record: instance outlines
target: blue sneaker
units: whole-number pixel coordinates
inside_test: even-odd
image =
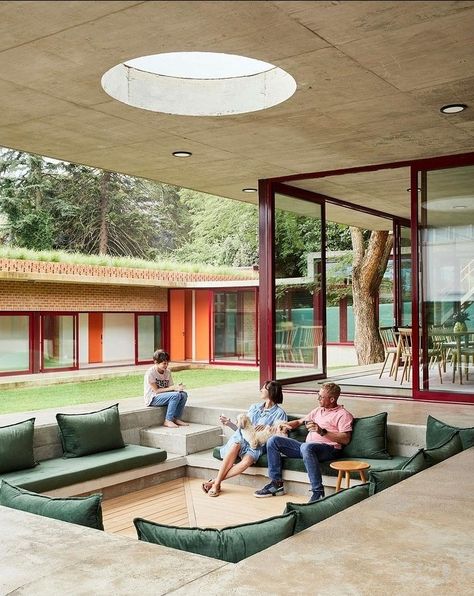
[[[280,496],[285,494],[284,486],[282,481],[272,481],[261,489],[254,492],[254,496],[258,498],[263,498],[276,496]]]
[[[317,492],[313,492],[310,499],[309,499],[308,503],[312,503],[322,499],[325,497],[324,492],[319,491]]]

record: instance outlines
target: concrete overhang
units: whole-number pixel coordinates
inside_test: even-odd
[[[0,145],[176,185],[239,200],[257,201],[241,192],[244,187],[256,187],[257,179],[470,152],[474,150],[474,3],[470,1],[354,2],[265,1],[143,2],[134,1],[29,2],[0,2]],[[208,51],[239,54],[269,62],[293,75],[298,91],[287,101],[268,110],[232,116],[208,117],[177,116],[140,110],[111,99],[99,84],[104,73],[117,64],[141,56],[172,51]],[[406,218],[410,217],[407,169],[345,180],[299,181],[298,186]],[[382,225],[365,214],[329,206],[327,218],[364,227]],[[459,101],[471,107],[463,113],[449,116],[440,113],[439,106]],[[187,149],[194,155],[185,161],[171,157],[172,151]]]

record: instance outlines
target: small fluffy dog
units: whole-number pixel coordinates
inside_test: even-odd
[[[262,430],[257,431],[246,414],[239,414],[237,417],[237,426],[241,431],[241,433],[244,438],[250,445],[252,449],[256,449],[256,448],[264,445],[267,441],[275,432],[275,426],[278,430],[276,432],[281,433],[286,431],[281,426],[286,423],[280,423],[272,427],[267,427]]]

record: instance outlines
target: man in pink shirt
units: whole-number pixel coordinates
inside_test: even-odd
[[[324,383],[318,392],[319,407],[313,410],[306,417],[286,423],[287,430],[292,430],[305,423],[309,431],[304,444],[282,435],[274,435],[267,441],[267,451],[269,475],[271,482],[255,492],[254,496],[261,498],[281,495],[285,493],[282,478],[282,455],[292,458],[302,458],[310,480],[312,494],[309,503],[324,497],[324,490],[319,463],[339,458],[343,444],[347,445],[351,439],[353,416],[337,403],[340,393],[340,387],[333,383]]]

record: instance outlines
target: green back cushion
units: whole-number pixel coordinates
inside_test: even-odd
[[[300,442],[305,443],[308,432],[306,426],[304,424],[299,427],[290,431],[288,435],[290,439],[291,438]],[[302,417],[290,415],[288,417],[288,421],[296,420]]]
[[[452,436],[454,432],[459,431],[459,433],[463,449],[467,449],[474,446],[474,427],[462,428],[451,426],[429,415],[427,419],[426,436],[426,447],[429,449],[437,447],[448,440]]]
[[[0,473],[6,473],[34,467],[36,463],[34,459],[33,448],[34,423],[35,417],[22,422],[2,427],[0,427]]]
[[[384,490],[413,475],[412,471],[402,469],[401,470],[371,471],[369,473],[369,493],[371,496]]]
[[[401,466],[400,470],[408,471],[414,474],[419,472],[427,468],[428,466],[427,462],[424,455],[424,449],[420,449]]]
[[[334,515],[347,508],[365,499],[369,496],[369,488],[368,484],[363,484],[339,492],[312,503],[301,504],[293,503],[287,503],[284,513],[295,512],[297,516],[295,528],[295,534]]]
[[[356,458],[387,459],[391,457],[387,450],[387,413],[384,412],[373,416],[361,418],[354,418],[352,434],[350,444],[342,448],[341,459],[348,457]]]
[[[455,455],[463,450],[461,439],[458,431],[456,431],[449,439],[439,446],[435,448],[425,450],[424,453],[425,460],[428,466],[434,465],[446,459]]]
[[[64,458],[76,457],[125,447],[120,428],[120,420],[118,410],[118,403],[112,406],[99,411],[83,414],[65,414],[57,413],[56,418],[58,423]]]
[[[230,562],[236,563],[289,537],[294,533],[295,521],[295,513],[288,514],[269,518],[256,522],[221,529],[201,528],[188,528],[171,526],[159,524],[139,518],[133,519],[139,540],[161,545]]]
[[[102,513],[101,505],[102,495],[98,494],[85,497],[53,498],[28,491],[2,481],[0,488],[0,505],[35,514],[100,530],[103,530]]]

